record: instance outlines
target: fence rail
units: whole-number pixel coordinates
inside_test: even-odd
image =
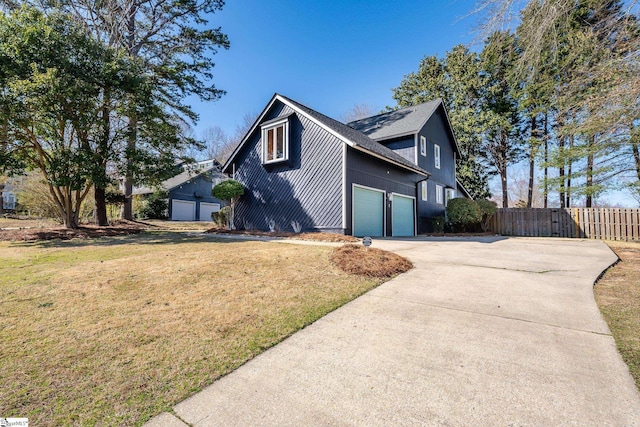
[[[640,241],[640,209],[610,208],[578,208],[548,209],[504,208],[498,210],[492,219],[490,227],[493,232],[504,235],[515,236],[588,238],[592,239]]]

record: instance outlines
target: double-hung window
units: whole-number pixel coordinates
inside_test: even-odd
[[[425,157],[426,157],[427,150],[426,146],[427,146],[426,142],[426,138],[424,136],[420,136],[420,154]]]
[[[434,144],[434,160],[435,168],[440,169],[440,146],[436,144]]]
[[[262,126],[262,156],[263,164],[274,163],[288,160],[289,154],[289,122],[287,117],[285,119],[269,123]]]
[[[423,201],[427,201],[428,197],[427,196],[427,181],[423,181],[419,184],[421,184],[421,198]]]

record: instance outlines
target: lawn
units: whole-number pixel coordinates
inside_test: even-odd
[[[119,237],[64,241],[28,242],[0,242],[0,372],[0,415],[4,417],[28,417],[31,425],[138,425],[175,404],[321,316],[378,285],[383,279],[367,279],[343,273],[329,261],[332,248],[265,242],[216,240],[210,236],[188,236],[162,231]]]
[[[595,287],[596,300],[603,315],[613,335],[619,350],[635,381],[640,391],[640,242],[607,242],[620,259],[620,262],[608,270],[598,282]]]

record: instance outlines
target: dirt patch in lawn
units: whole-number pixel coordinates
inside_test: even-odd
[[[40,227],[9,227],[0,229],[0,241],[26,241],[49,240],[57,239],[64,240],[68,240],[76,238],[84,238],[82,239],[110,236],[119,236],[140,233],[149,227],[146,224],[127,221],[117,221],[114,225],[101,227],[92,225],[84,225],[76,229],[68,229],[59,225],[55,226],[51,224]]]
[[[311,241],[352,243],[360,241],[355,237],[334,233],[312,232],[301,233],[285,232],[268,232],[256,230],[229,230],[217,228],[210,228],[206,233],[217,234],[226,234],[264,237],[281,238],[302,240]]]
[[[28,417],[31,424],[39,426],[79,425],[136,426],[171,407],[318,318],[382,283],[384,279],[365,278],[344,273],[330,262],[332,247],[252,241],[241,241],[157,231],[119,237],[29,242],[0,242],[0,371],[3,377],[0,392],[0,417]]]
[[[606,271],[602,278],[597,282],[594,290],[597,303],[613,335],[621,355],[628,366],[640,391],[640,253],[640,242],[608,242],[609,247],[620,257],[620,262]]]
[[[333,250],[331,257],[332,262],[342,270],[348,273],[368,277],[384,277],[388,278],[405,272],[413,268],[413,264],[409,260],[394,253],[374,248],[368,248],[358,245],[345,245]]]

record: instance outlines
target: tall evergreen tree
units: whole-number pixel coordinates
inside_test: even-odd
[[[635,159],[634,130],[640,119],[640,82],[639,78],[640,34],[638,26],[638,4],[634,2],[627,4],[620,0],[528,0],[521,11],[521,20],[517,30],[521,52],[518,69],[525,86],[540,83],[553,83],[552,96],[541,104],[544,120],[556,141],[556,147],[549,155],[547,164],[558,168],[559,176],[545,180],[545,185],[559,192],[561,205],[570,205],[577,195],[585,197],[587,204],[592,204],[593,196],[604,190],[626,171],[634,171],[631,187],[640,175]],[[504,23],[505,14],[520,9],[514,0],[481,0],[479,9],[499,11],[487,20],[486,31]]]
[[[14,8],[24,3],[30,3],[45,9],[58,9],[70,14],[85,26],[89,32],[110,46],[124,49],[133,59],[140,61],[152,82],[156,98],[161,99],[165,107],[174,114],[173,121],[194,121],[198,118],[191,107],[184,102],[187,97],[194,95],[205,101],[217,100],[225,92],[215,87],[213,80],[213,56],[219,48],[229,48],[228,37],[218,28],[210,28],[207,17],[223,8],[224,0],[186,0],[168,3],[163,0],[36,0],[0,0],[7,7]],[[129,109],[126,117],[128,124],[128,142],[123,152],[123,158],[116,164],[118,172],[125,177],[124,187],[127,200],[122,209],[122,218],[132,219],[131,196],[133,184],[156,178],[155,174],[170,172],[174,162],[162,157],[139,130],[142,118],[135,114],[135,109]],[[101,199],[105,194],[97,194]]]
[[[509,198],[508,193],[507,168],[520,160],[522,151],[520,121],[517,98],[518,88],[513,79],[513,70],[517,56],[515,36],[509,32],[496,32],[489,37],[480,55],[480,71],[482,80],[481,101],[483,142],[482,147],[486,158],[500,177],[501,183],[503,207],[508,207]]]
[[[105,134],[103,111],[105,97],[125,115],[131,107],[145,120],[140,128],[141,136],[152,143],[158,152],[169,152],[173,148],[179,148],[178,129],[164,109],[144,71],[131,58],[105,46],[88,35],[85,30],[66,15],[54,11],[46,15],[32,8],[21,8],[8,15],[0,13],[0,119],[3,131],[0,137],[0,170],[40,169],[46,180],[52,198],[66,227],[77,228],[80,206],[93,186],[105,182],[104,165],[119,155],[119,146],[125,135]]]
[[[393,97],[397,102],[399,107],[405,107],[438,98],[442,98],[449,115],[455,135],[461,150],[461,158],[457,160],[457,177],[474,198],[485,198],[490,195],[488,185],[489,175],[479,159],[481,144],[480,91],[481,85],[479,74],[479,56],[459,44],[446,54],[445,58],[439,59],[434,56],[427,56],[420,62],[418,70],[405,76],[398,87],[393,88]]]

